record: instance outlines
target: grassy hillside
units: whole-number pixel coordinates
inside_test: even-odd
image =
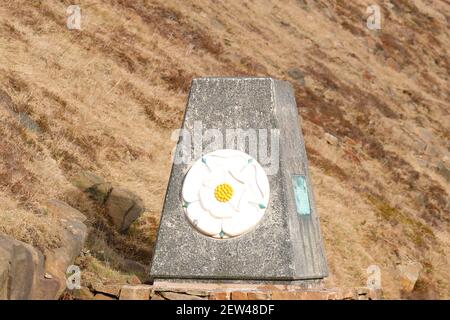
[[[171,165],[170,154],[175,142],[170,139],[173,130],[180,127],[191,78],[199,76],[221,76],[256,75],[288,80],[293,84],[303,127],[330,271],[327,286],[365,286],[367,266],[377,264],[381,269],[384,294],[392,298],[450,298],[450,136],[449,35],[450,5],[446,0],[401,0],[379,1],[383,16],[381,31],[366,29],[366,9],[373,1],[285,0],[281,1],[123,0],[76,1],[82,9],[82,30],[68,30],[66,26],[66,8],[75,1],[37,0],[1,0],[0,9],[0,231],[40,247],[57,245],[57,231],[41,208],[45,200],[58,197],[89,216],[90,234],[88,244],[92,257],[80,259],[86,280],[95,277],[112,282],[125,281],[128,276],[121,266],[124,259],[149,264]],[[136,193],[144,200],[147,210],[127,234],[121,235],[113,230],[99,207],[72,185],[73,176],[83,170],[89,170]],[[396,266],[409,261],[418,261],[425,267],[414,292],[408,295],[402,293]],[[338,140],[327,142],[327,133]]]

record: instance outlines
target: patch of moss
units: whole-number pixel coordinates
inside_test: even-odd
[[[367,197],[369,201],[377,210],[378,215],[384,219],[388,221],[392,221],[399,222],[398,218],[400,214],[399,210],[390,206],[389,204],[378,197],[370,194]]]
[[[405,234],[416,246],[421,247],[427,247],[427,240],[434,242],[436,239],[432,229],[423,223],[399,210],[389,205],[386,200],[374,195],[370,194],[367,197],[369,201],[374,207],[378,215],[385,220],[390,222],[394,224],[401,224],[405,230]]]

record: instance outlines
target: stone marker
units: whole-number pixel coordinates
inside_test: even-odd
[[[183,125],[175,152],[173,165],[165,200],[151,271],[151,276],[156,280],[168,279],[172,280],[212,281],[291,282],[296,280],[319,279],[326,277],[328,273],[309,174],[305,148],[292,87],[287,82],[266,78],[201,78],[193,80]]]

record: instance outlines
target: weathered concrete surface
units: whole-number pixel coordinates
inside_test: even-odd
[[[4,235],[0,235],[0,300],[42,300],[53,299],[58,289],[58,282],[54,279],[46,279],[44,268],[44,257],[41,252],[32,246]]]
[[[280,146],[279,171],[268,176],[271,190],[269,206],[260,224],[250,232],[232,239],[218,240],[207,237],[194,230],[184,216],[180,195],[183,179],[195,158],[188,164],[173,165],[165,201],[151,273],[152,277],[159,279],[203,279],[236,280],[289,281],[305,279],[319,279],[328,275],[308,171],[305,148],[299,125],[296,105],[291,86],[287,82],[277,81],[270,78],[201,78],[193,81],[185,117],[184,126],[194,136],[194,122],[202,121],[204,129],[218,129],[226,137],[226,129],[280,129]],[[312,214],[300,216],[296,211],[292,182],[293,174],[306,175]],[[253,154],[247,149],[238,148],[256,158],[264,167],[265,161],[261,161],[259,154]],[[203,141],[204,153],[214,151],[206,148],[210,141]],[[181,149],[183,144],[178,144],[177,151]],[[194,154],[195,144],[191,145]]]

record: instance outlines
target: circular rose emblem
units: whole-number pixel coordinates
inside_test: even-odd
[[[268,178],[260,164],[248,154],[236,150],[224,149],[208,153],[194,163],[186,175],[182,189],[183,205],[186,217],[197,230],[206,235],[220,239],[238,236],[250,230],[257,225],[262,218],[268,205],[270,190]]]

